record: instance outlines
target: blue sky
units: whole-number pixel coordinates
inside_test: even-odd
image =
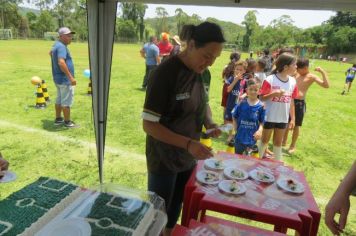
[[[146,11],[145,17],[155,17],[156,15],[155,11],[156,7],[164,7],[167,11],[170,16],[173,16],[176,8],[180,8],[189,15],[196,14],[205,19],[208,17],[213,17],[221,20],[233,22],[239,24],[243,21],[244,17],[249,10],[257,10],[258,13],[256,15],[258,23],[265,26],[269,24],[272,20],[277,18],[283,15],[289,15],[294,21],[294,25],[300,28],[306,28],[319,25],[323,22],[327,20],[332,16],[336,14],[336,12],[328,11],[304,10],[285,10],[263,9],[234,8],[222,7],[212,7],[194,6],[172,5],[152,4],[148,4],[149,7]]]

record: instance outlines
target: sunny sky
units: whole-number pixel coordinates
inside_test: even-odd
[[[222,7],[215,7],[193,6],[152,4],[148,4],[149,7],[146,11],[145,17],[155,17],[156,15],[155,11],[156,7],[164,7],[167,11],[170,17],[171,16],[175,15],[175,9],[180,8],[189,15],[196,14],[205,19],[209,17],[213,17],[220,20],[233,22],[239,24],[243,21],[244,17],[249,10],[257,10],[258,12],[256,15],[258,23],[265,26],[269,24],[272,20],[277,18],[283,15],[289,15],[294,21],[294,25],[300,28],[306,28],[319,25],[323,22],[327,20],[332,16],[336,14],[336,12],[328,11],[304,10],[285,10],[263,9],[234,8]]]

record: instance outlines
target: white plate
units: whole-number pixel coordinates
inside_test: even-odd
[[[209,158],[211,159],[206,159],[204,162],[204,164],[207,169],[216,170],[223,170],[225,167],[224,161],[220,161],[214,158]]]
[[[214,185],[218,184],[220,180],[219,179],[219,174],[215,172],[211,171],[202,170],[197,173],[196,177],[199,182],[205,184]]]
[[[6,173],[5,174],[1,179],[0,177],[0,183],[4,183],[14,181],[17,177],[15,173],[11,171],[7,170],[8,171],[2,171]]]
[[[250,171],[249,174],[253,179],[261,182],[268,183],[273,183],[275,180],[274,176],[271,174],[265,171],[261,170],[253,169],[255,170]]]
[[[304,192],[304,186],[303,184],[299,182],[294,179],[288,178],[289,179],[280,178],[282,179],[278,179],[276,183],[277,183],[278,187],[279,187],[284,190],[288,192],[295,193],[299,194]],[[288,183],[289,180],[293,181],[295,185],[295,187],[294,189],[289,186]]]
[[[41,233],[40,236],[50,235],[53,236],[90,236],[91,234],[91,228],[89,223],[82,219],[76,218],[69,218],[59,222],[56,226],[49,228]]]
[[[224,175],[228,178],[238,180],[244,180],[248,178],[248,173],[245,171],[244,170],[232,167],[229,167],[224,169]],[[242,176],[238,176],[234,175],[234,172],[239,174]]]
[[[224,180],[220,182],[218,186],[220,190],[221,190],[226,193],[239,195],[244,193],[246,192],[246,188],[243,184],[238,182],[234,180]],[[233,188],[235,189],[232,189]]]

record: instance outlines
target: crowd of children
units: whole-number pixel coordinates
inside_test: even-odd
[[[232,53],[230,57],[230,62],[224,69],[222,74],[224,83],[223,88],[221,105],[224,107],[224,124],[233,123],[236,133],[230,132],[227,142],[234,142],[235,149],[235,153],[240,154],[246,153],[257,145],[260,157],[268,157],[268,153],[272,153],[275,159],[280,160],[282,156],[282,146],[286,145],[288,137],[288,130],[293,130],[292,141],[288,150],[290,154],[294,152],[306,109],[305,97],[309,88],[314,82],[324,88],[329,88],[329,82],[327,74],[321,67],[316,67],[315,71],[320,73],[322,78],[309,72],[309,63],[308,59],[301,58],[299,59],[293,54],[293,50],[287,48],[281,50],[274,61],[269,55],[269,50],[264,50],[264,55],[255,61],[252,57],[241,61],[239,53]],[[273,152],[268,151],[268,144],[273,134]],[[346,72],[349,74],[353,73],[352,80],[355,76],[356,64]]]

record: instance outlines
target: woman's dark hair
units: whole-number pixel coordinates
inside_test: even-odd
[[[196,48],[200,48],[205,46],[205,44],[213,42],[220,43],[224,43],[225,41],[222,31],[222,30],[219,25],[209,22],[204,22],[196,26],[194,25],[184,25],[181,32],[179,36],[181,40],[182,40],[188,43],[190,40],[194,40]]]
[[[288,66],[296,62],[296,57],[292,54],[288,53],[284,53],[280,55],[279,55],[275,62],[275,64],[276,68],[272,71],[272,74],[275,74],[279,72],[279,73],[283,71],[284,70],[284,66]]]

